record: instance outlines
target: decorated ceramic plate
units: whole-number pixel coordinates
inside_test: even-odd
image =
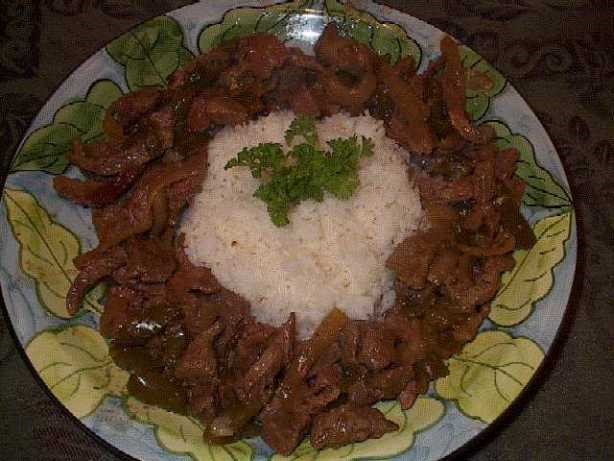
[[[442,32],[415,18],[365,0],[350,8],[334,0],[300,0],[288,3],[257,2],[226,0],[194,4],[148,21],[109,43],[85,62],[55,92],[32,123],[13,160],[3,194],[0,215],[0,278],[5,306],[15,333],[34,369],[59,403],[106,443],[135,458],[145,460],[243,461],[270,458],[281,461],[259,437],[221,446],[208,445],[203,439],[200,421],[147,405],[127,395],[128,374],[112,362],[107,344],[97,329],[102,308],[100,291],[90,291],[78,316],[72,318],[65,309],[65,296],[77,272],[72,259],[97,245],[89,210],[61,200],[52,187],[54,175],[75,173],[65,157],[75,137],[86,143],[100,139],[105,111],[120,95],[149,86],[165,86],[170,75],[196,55],[201,54],[227,40],[259,32],[274,34],[284,41],[309,51],[329,21],[337,21],[353,38],[394,62],[411,55],[422,71],[438,56]],[[449,374],[433,382],[427,394],[420,397],[410,410],[403,411],[397,402],[379,403],[379,409],[400,428],[381,438],[318,452],[305,441],[290,458],[295,460],[388,458],[424,461],[442,459],[482,432],[506,411],[538,371],[554,341],[565,312],[574,275],[577,247],[574,207],[561,163],[545,130],[527,104],[500,73],[469,48],[461,48],[463,66],[487,75],[491,83],[486,88],[468,89],[466,111],[477,124],[488,123],[496,130],[498,147],[514,147],[520,152],[517,173],[527,184],[521,210],[534,230],[536,242],[532,249],[514,252],[515,268],[503,275],[502,285],[476,338],[448,361]]]

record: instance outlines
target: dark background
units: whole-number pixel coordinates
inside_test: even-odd
[[[614,47],[614,2],[581,0],[463,0],[397,1],[384,2],[433,24],[472,47],[503,72],[534,109],[554,141],[569,176],[576,205],[580,244],[578,270],[568,314],[558,341],[544,369],[520,401],[494,429],[458,454],[455,458],[474,461],[541,460],[573,461],[614,459]],[[0,0],[0,168],[4,172],[25,130],[46,99],[77,65],[106,43],[139,22],[192,2],[181,0]],[[0,460],[91,460],[114,461],[120,459],[97,442],[51,400],[32,376],[14,342],[4,318],[0,314]]]

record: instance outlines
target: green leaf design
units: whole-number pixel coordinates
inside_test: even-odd
[[[378,439],[374,439],[359,443],[351,444],[341,448],[318,451],[311,446],[307,439],[289,456],[273,455],[271,461],[325,461],[348,461],[362,459],[382,459],[392,457],[402,453],[409,449],[414,443],[415,435],[435,425],[443,416],[445,412],[445,406],[438,400],[433,398],[421,396],[410,410],[403,411],[397,401],[379,402],[375,407],[381,410],[388,419],[398,424],[400,429],[396,432],[389,433]]]
[[[344,34],[360,42],[368,45],[377,53],[382,56],[387,56],[393,65],[400,59],[407,56],[413,56],[417,68],[420,64],[423,53],[416,41],[409,37],[403,28],[396,24],[392,23],[381,22],[369,13],[355,9],[346,4],[342,4],[337,0],[325,0],[326,12],[338,25]]]
[[[466,90],[466,110],[473,120],[478,120],[486,114],[489,108],[491,100],[503,91],[506,85],[506,81],[502,74],[486,62],[481,56],[465,46],[461,47],[461,58],[464,66],[467,70],[469,76],[476,73],[482,77],[487,77],[491,84],[487,89],[479,89],[479,90],[468,88]]]
[[[20,247],[19,258],[21,270],[34,280],[38,299],[42,307],[58,318],[70,318],[65,305],[65,298],[71,284],[78,272],[72,260],[81,253],[80,241],[70,230],[52,219],[49,214],[29,192],[6,188],[4,198],[8,220],[14,236]],[[94,289],[85,297],[84,308],[99,313],[103,310],[99,303],[100,289]]]
[[[537,241],[531,250],[518,250],[513,255],[516,262],[514,269],[504,274],[502,278],[502,287],[493,302],[489,316],[490,320],[499,325],[506,326],[514,326],[526,320],[532,313],[536,302],[544,298],[550,291],[554,282],[553,268],[565,258],[565,242],[569,239],[572,219],[572,211],[559,215],[547,217],[536,223],[533,228]]]
[[[99,80],[91,85],[85,98],[67,103],[57,111],[51,124],[41,127],[30,134],[18,152],[11,166],[11,173],[19,171],[45,171],[52,174],[60,174],[64,172],[68,164],[65,154],[70,150],[73,141],[79,137],[83,143],[97,141],[102,135],[102,123],[104,119],[106,109],[114,101],[122,95],[120,88],[113,82],[109,80]]]
[[[544,358],[544,353],[536,343],[527,338],[514,338],[503,331],[487,331],[479,334],[474,341],[465,345],[461,353],[448,360],[449,375],[436,381],[435,388],[440,397],[454,401],[460,410],[468,417],[478,419],[486,423],[491,423],[501,414],[520,393],[527,384]]]
[[[173,19],[167,16],[160,16],[146,22],[111,42],[105,49],[111,57],[125,68],[125,75],[129,89],[133,91],[147,87],[166,87],[167,78],[180,67],[184,65],[192,58],[192,54],[184,45],[184,35],[181,26]]]
[[[141,422],[154,426],[155,435],[159,443],[163,448],[176,454],[188,455],[196,461],[248,461],[252,459],[253,450],[251,446],[245,442],[237,442],[223,446],[206,444],[203,438],[203,427],[200,422],[193,418],[169,412],[160,408],[145,404],[134,398],[130,397],[125,404],[128,414],[133,418]]]
[[[83,326],[73,326],[60,330],[50,330],[44,331],[33,338],[26,348],[26,352],[35,369],[54,395],[75,417],[82,418],[92,413],[107,395],[121,396],[125,394],[125,388],[129,377],[128,373],[114,365],[110,356],[107,344],[102,336],[94,329]]]
[[[108,109],[114,101],[122,96],[122,91],[116,83],[110,80],[99,80],[91,86],[88,92],[87,101],[93,104],[103,107],[104,109]]]
[[[528,185],[523,198],[523,202],[526,206],[565,210],[572,207],[572,199],[566,190],[557,182],[549,171],[545,169],[537,162],[533,145],[527,138],[520,134],[512,133],[510,129],[504,122],[495,120],[484,122],[496,131],[496,144],[499,149],[516,148],[520,154],[516,174]]]
[[[286,4],[274,5],[264,8],[237,8],[227,12],[220,23],[206,26],[201,32],[198,41],[200,53],[205,53],[226,41],[243,37],[257,33],[266,33],[275,35],[282,40],[288,39],[291,32],[288,26],[293,18],[312,5],[313,0],[297,0]]]

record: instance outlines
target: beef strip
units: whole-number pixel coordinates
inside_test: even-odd
[[[385,368],[395,360],[396,356],[394,344],[394,339],[384,327],[384,324],[377,322],[371,322],[363,328],[361,339],[361,345],[357,357],[357,361],[372,370],[379,370]]]
[[[316,117],[330,113],[330,103],[327,99],[321,84],[318,80],[324,70],[314,57],[305,55],[299,50],[294,51],[288,58],[284,66],[278,69],[273,73],[272,82],[273,89],[264,96],[267,109],[271,111],[290,109],[296,113]]]
[[[418,394],[418,386],[416,380],[410,380],[398,396],[398,399],[403,410],[407,410],[411,408],[417,400]]]
[[[341,362],[346,366],[351,366],[357,364],[358,360],[358,354],[360,346],[361,331],[360,327],[361,323],[355,321],[350,323],[340,332],[337,343],[339,344],[341,355]]]
[[[469,119],[465,111],[465,70],[461,60],[459,47],[450,36],[445,36],[440,43],[444,62],[444,67],[442,83],[444,98],[451,123],[463,138],[475,143],[481,144],[492,138],[493,134],[490,128],[486,124],[481,128],[476,128]]]
[[[386,433],[398,430],[398,425],[391,421],[387,420],[383,414],[375,408],[365,407],[359,408],[345,405],[317,415],[314,419],[311,431],[310,440],[311,444],[315,449],[320,450],[327,448],[337,448],[355,442],[360,442],[372,438],[380,438]]]
[[[265,387],[270,386],[283,367],[289,363],[294,344],[295,336],[295,318],[294,314],[290,314],[288,321],[281,327],[256,363],[250,368],[238,384],[237,390],[237,394],[240,400],[245,402],[257,399],[262,399]]]
[[[216,313],[225,325],[225,329],[216,342],[216,350],[219,356],[223,358],[224,363],[228,363],[228,358],[246,324],[253,319],[250,314],[250,305],[243,297],[227,289],[223,289],[218,292],[204,298],[203,303],[203,308]]]
[[[381,389],[375,388],[364,380],[359,380],[352,383],[347,390],[348,394],[348,400],[350,404],[357,407],[362,406],[369,406],[383,399],[384,393]]]
[[[474,180],[470,177],[465,177],[454,180],[447,180],[441,177],[434,176],[418,175],[416,182],[419,189],[422,200],[444,203],[453,203],[471,200],[475,197]]]
[[[76,264],[80,271],[70,286],[66,299],[66,307],[69,314],[74,315],[80,310],[82,302],[88,291],[98,282],[112,274],[113,271],[126,264],[126,252],[121,246],[112,247],[107,250],[101,250],[97,249],[92,251],[86,256],[81,256],[81,263],[77,262]]]
[[[371,373],[366,378],[366,382],[371,388],[378,389],[382,392],[384,399],[395,399],[404,388],[414,377],[414,369],[413,365],[405,365],[399,366]]]
[[[175,254],[175,258],[178,264],[177,270],[169,280],[167,285],[169,290],[178,300],[182,299],[184,295],[193,292],[197,292],[205,294],[212,294],[221,290],[221,286],[209,268],[202,266],[194,266],[190,261],[185,252],[182,242],[178,242]]]
[[[178,223],[182,213],[186,207],[192,203],[194,197],[201,191],[205,173],[201,173],[203,174],[191,176],[183,180],[177,182],[169,186],[166,191],[166,195],[168,202],[169,221],[168,225],[173,227]]]
[[[194,133],[206,130],[211,124],[220,125],[234,125],[242,123],[248,120],[250,114],[247,108],[241,102],[227,96],[215,95],[216,96],[202,95],[194,98],[188,114],[187,123],[188,131]]]
[[[359,114],[377,89],[377,79],[374,72],[374,56],[367,46],[339,35],[335,23],[329,23],[315,46],[316,57],[325,68],[321,81],[327,95],[332,102],[339,105],[355,115]]]
[[[233,58],[232,54],[237,44],[228,42],[197,57],[185,66],[179,69],[169,77],[169,81],[168,85],[171,90],[175,90],[191,86],[206,87],[210,87],[214,85],[219,78],[220,74],[232,64]]]
[[[288,56],[288,50],[280,40],[273,35],[257,34],[240,39],[237,45],[237,60],[243,71],[253,74],[256,79],[261,80],[269,78],[275,69],[281,67],[284,63]]]
[[[163,99],[163,91],[151,88],[146,88],[125,95],[113,102],[107,111],[104,125],[106,129],[105,131],[107,135],[117,134],[116,129],[108,129],[109,125],[113,122],[121,128],[121,138],[127,134],[130,128],[138,122],[147,114],[153,110]]]
[[[216,322],[199,335],[190,343],[180,359],[175,370],[175,376],[179,379],[185,381],[197,381],[210,382],[216,379],[218,372],[218,368],[217,359],[213,345],[215,338],[223,331],[224,327],[221,322]]]
[[[219,407],[218,384],[215,382],[210,381],[208,382],[200,382],[194,385],[189,386],[187,393],[188,405],[190,413],[191,414],[197,417],[206,425],[211,423],[215,417]]]
[[[331,364],[314,371],[310,377],[309,382],[313,389],[329,389],[340,388],[342,384],[343,376],[342,368],[337,364]]]
[[[371,405],[382,399],[396,399],[413,378],[414,374],[413,367],[404,365],[384,370],[369,372],[357,380],[352,382],[348,389],[348,401],[354,406],[364,406]]]
[[[110,204],[116,201],[126,192],[127,192],[143,171],[143,166],[136,166],[125,170],[107,180],[88,180],[84,181],[64,176],[55,176],[53,182],[53,186],[59,195],[83,206],[98,207]]]
[[[184,320],[187,331],[194,337],[218,320],[224,325],[224,331],[218,338],[215,344],[216,351],[222,363],[227,363],[228,358],[245,326],[251,319],[249,312],[249,304],[245,299],[229,290],[223,288],[210,295],[201,295],[188,293],[183,295],[179,300],[184,316]]]
[[[435,136],[428,122],[430,115],[430,110],[424,99],[424,88],[421,78],[415,75],[415,65],[410,58],[406,58],[393,67],[384,62],[380,63],[377,74],[379,87],[378,100],[387,102],[393,107],[389,109],[376,108],[376,112],[382,112],[385,117],[387,135],[394,139],[411,152],[419,154],[430,154],[435,146]]]
[[[458,262],[459,254],[456,249],[449,247],[441,247],[437,252],[434,257],[428,271],[427,278],[428,281],[436,285],[443,285],[454,275],[450,270],[451,267],[456,267]]]
[[[132,194],[128,200],[118,211],[119,216],[113,221],[107,223],[108,227],[104,233],[106,239],[101,239],[100,248],[109,248],[133,236],[147,232],[153,224],[152,206],[158,194],[173,184],[193,176],[201,175],[206,167],[207,152],[203,150],[178,164],[158,165],[147,170],[137,183]]]
[[[272,338],[278,330],[270,325],[248,320],[245,325],[237,342],[232,354],[229,357],[229,368],[236,371],[241,380],[251,367],[256,363],[263,353]]]
[[[260,417],[262,421],[263,438],[274,450],[283,455],[289,455],[298,445],[309,427],[313,416],[320,412],[337,399],[341,393],[340,387],[334,385],[328,380],[315,380],[312,386],[302,383],[293,388],[291,399],[285,399],[278,393],[262,413]]]
[[[418,233],[406,238],[396,247],[386,262],[386,267],[395,272],[398,279],[412,288],[416,289],[420,289],[424,288],[428,274],[429,268],[437,250],[442,241],[427,233]]]
[[[100,326],[101,333],[114,343],[122,345],[146,345],[153,358],[165,358],[163,368],[167,367],[169,361],[174,361],[177,354],[183,350],[185,337],[182,323],[180,319],[181,313],[177,308],[168,304],[159,294],[159,289],[155,296],[137,287],[113,286],[109,291],[105,308],[101,317]],[[160,341],[159,347],[165,346],[164,350],[156,349],[156,341]]]
[[[495,256],[487,258],[483,265],[481,272],[482,273],[477,280],[470,279],[466,280],[457,278],[455,281],[447,283],[446,287],[452,298],[456,300],[460,305],[464,306],[468,309],[476,305],[480,305],[486,303],[494,297],[500,287],[500,274],[513,268],[515,263],[511,256]]]
[[[324,352],[334,344],[338,336],[349,324],[349,320],[341,311],[334,309],[320,324],[311,338],[300,345],[293,359],[287,368],[286,373],[272,400],[265,408],[261,415],[263,426],[263,437],[268,444],[281,454],[289,454],[297,446],[305,432],[308,428],[312,417],[338,398],[341,393],[340,385],[335,385],[328,380],[312,380],[311,385],[306,382],[310,372]]]
[[[83,144],[79,141],[75,142],[68,156],[70,161],[84,171],[104,176],[111,176],[120,174],[143,165],[161,156],[167,148],[171,147],[174,135],[173,128],[175,117],[175,111],[170,107],[166,106],[154,113],[141,122],[143,127],[134,135],[127,137],[121,142],[114,140],[109,140],[94,144]]]
[[[177,264],[175,258],[175,252],[173,248],[159,239],[155,238],[146,238],[136,237],[127,241],[125,246],[128,259],[125,267],[126,271],[125,275],[126,279],[135,280],[146,283],[162,283],[169,279],[175,271]]]

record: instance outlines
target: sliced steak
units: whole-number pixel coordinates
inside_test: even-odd
[[[141,174],[143,170],[142,165],[127,169],[107,180],[87,180],[83,181],[65,176],[58,176],[54,177],[53,184],[54,188],[61,196],[81,205],[93,207],[98,207],[110,204],[117,201],[132,185]]]
[[[327,448],[337,448],[352,443],[380,437],[387,433],[398,430],[398,424],[388,420],[379,410],[369,407],[356,408],[349,405],[345,405],[317,415],[314,419],[311,430],[310,441],[313,447],[319,450]]]
[[[137,280],[146,283],[162,283],[169,279],[174,272],[177,265],[175,258],[175,250],[167,244],[156,238],[143,238],[137,237],[129,240],[126,244],[126,249],[128,258],[126,268],[126,277],[130,279]]]
[[[99,281],[112,274],[113,271],[126,264],[126,253],[122,247],[116,246],[105,251],[97,249],[79,257],[80,261],[75,262],[76,266],[81,270],[72,283],[66,298],[66,307],[69,314],[74,315],[80,310],[82,302],[89,289],[96,285]]]
[[[421,289],[425,286],[430,265],[440,244],[433,236],[427,233],[420,233],[408,237],[397,246],[386,262],[386,267],[390,269],[396,273],[397,278],[412,288],[417,289]]]
[[[175,371],[175,375],[178,379],[196,382],[213,382],[217,374],[217,359],[213,345],[214,340],[223,331],[223,325],[219,322],[215,322],[212,326],[202,333],[191,342],[181,357]]]
[[[271,342],[257,362],[253,365],[241,380],[237,389],[237,394],[240,400],[244,402],[260,398],[263,395],[265,387],[273,384],[277,376],[283,367],[289,363],[293,348],[296,334],[295,321],[295,317],[293,312],[286,323],[277,332]]]
[[[365,365],[372,370],[379,370],[385,368],[395,360],[396,354],[394,343],[395,339],[385,328],[384,324],[380,322],[370,322],[364,325],[361,337],[361,343],[357,358],[358,362]]]

